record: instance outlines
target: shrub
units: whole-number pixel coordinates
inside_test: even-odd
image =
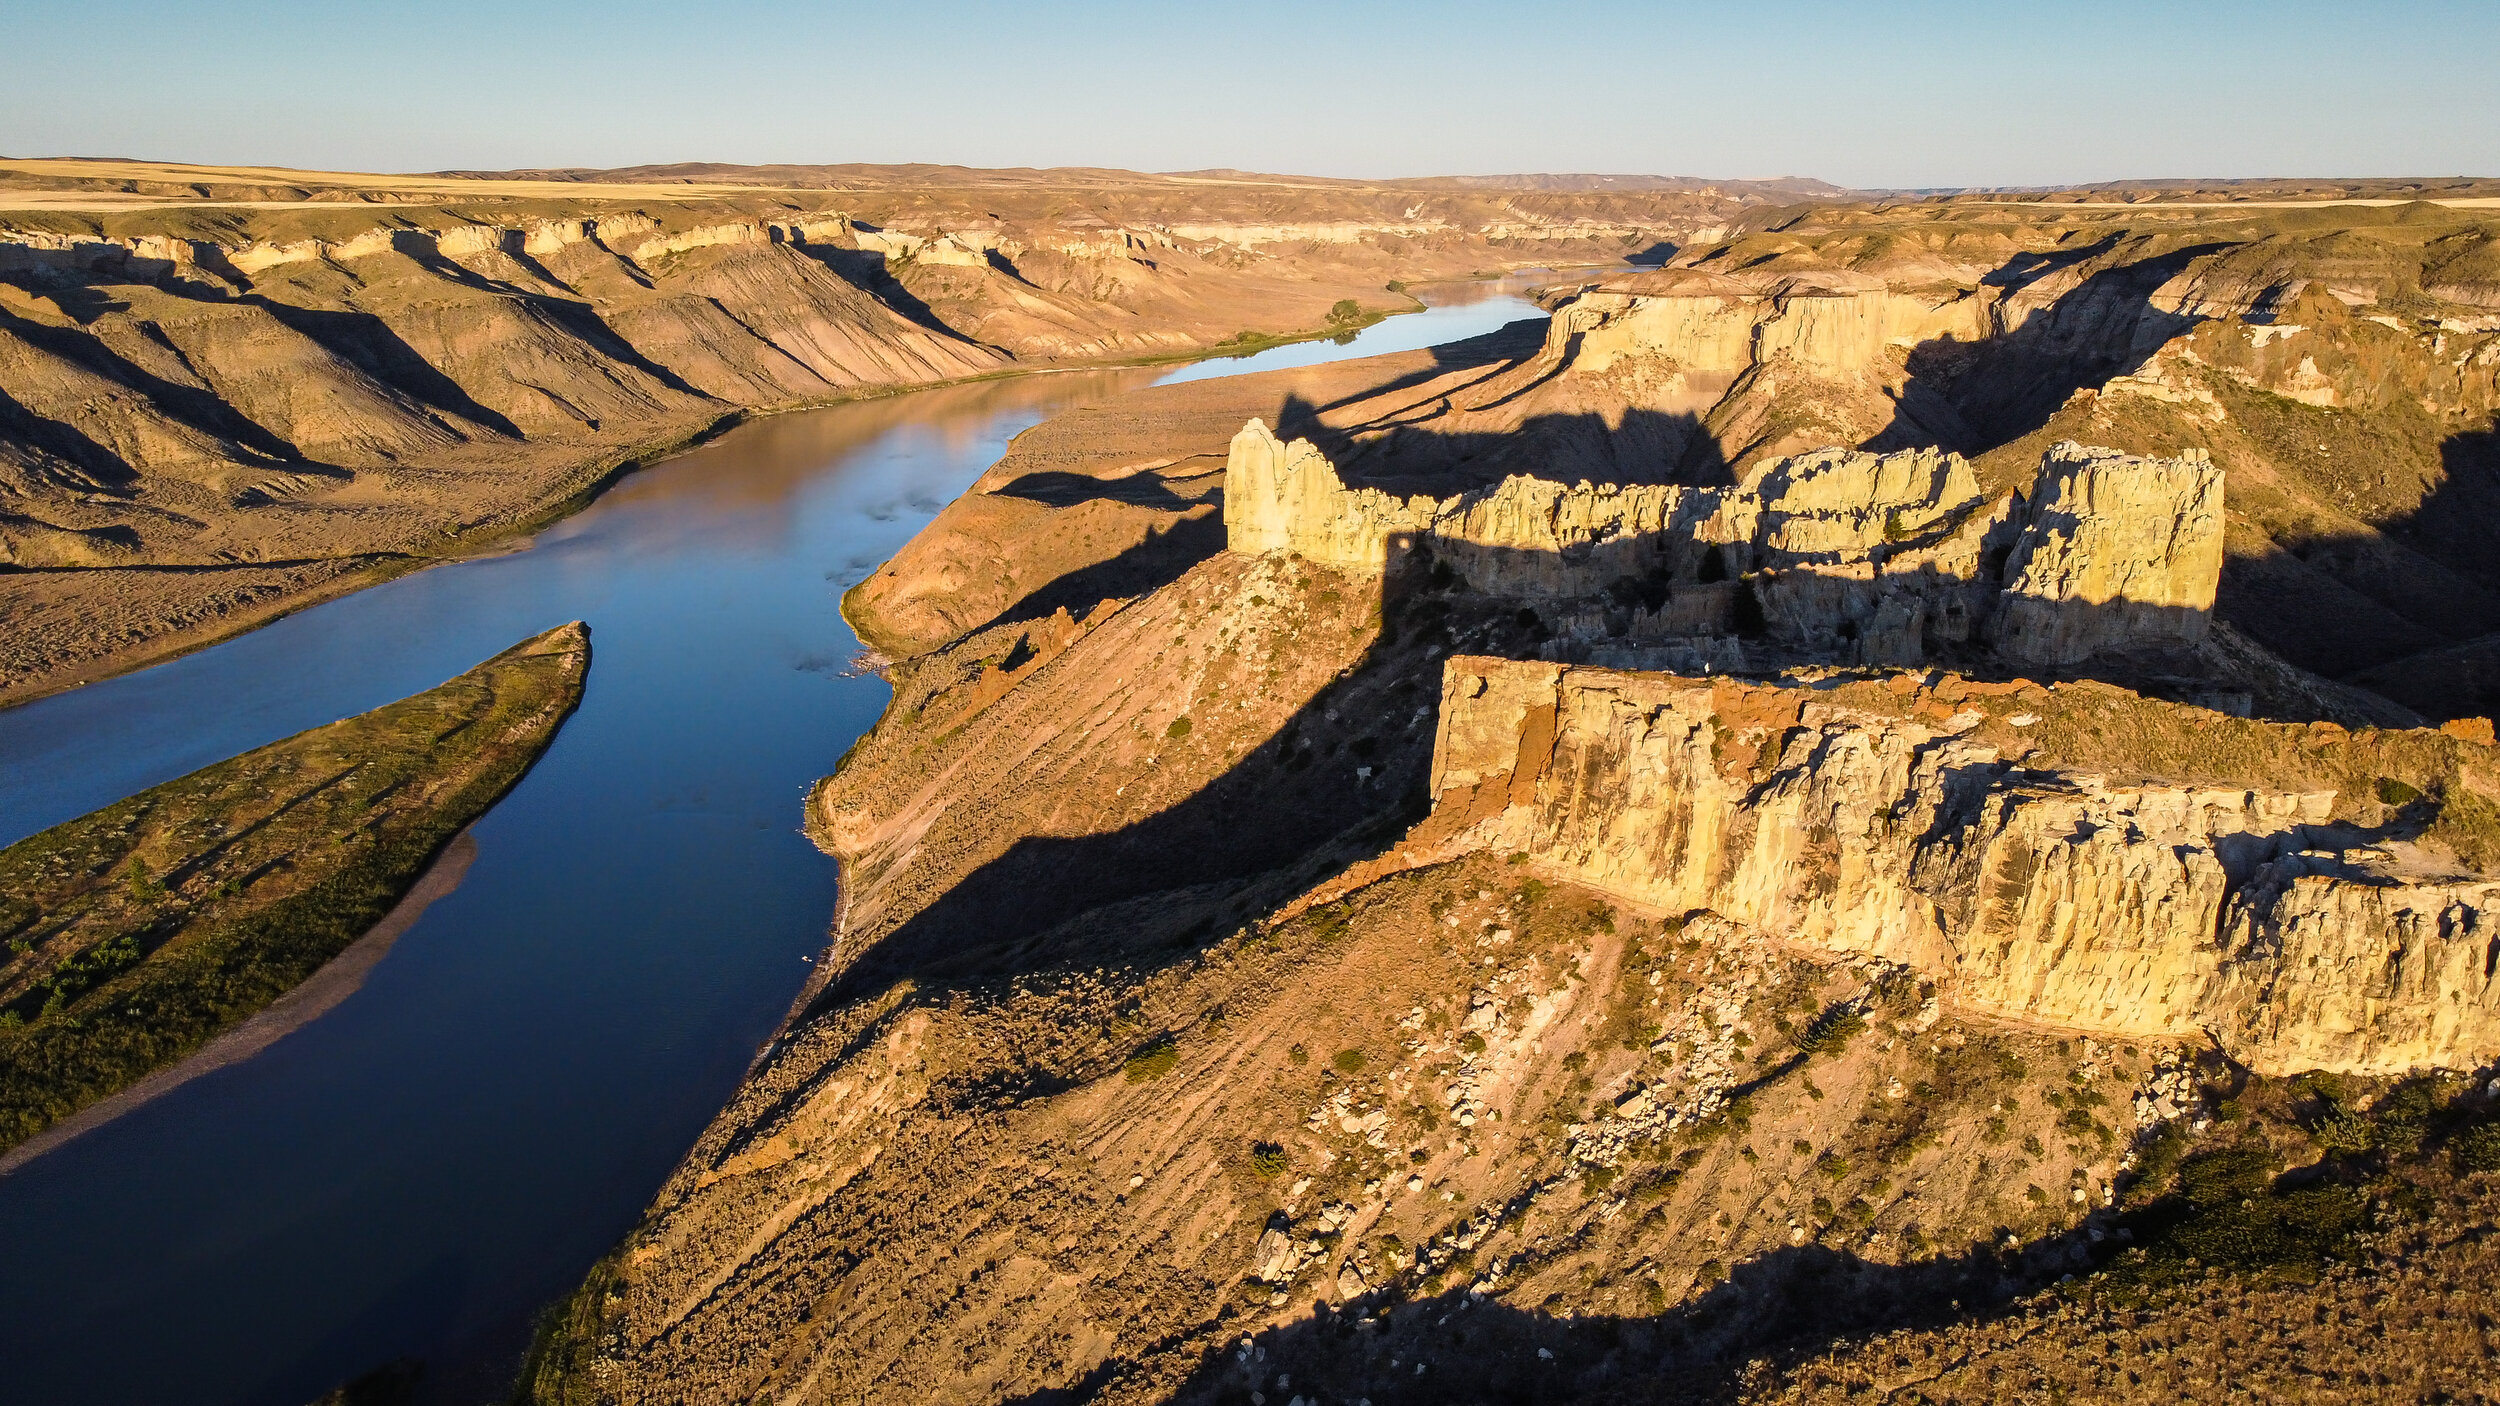
[[[1715,1285],[1727,1279],[1727,1267],[1718,1259],[1705,1260],[1696,1273],[1696,1283],[1703,1286]]]
[[[2388,777],[2377,778],[2375,787],[2378,800],[2385,805],[2393,807],[2403,806],[2421,798],[2423,793],[2417,788],[2399,779]]]
[[[1461,1035],[1458,1043],[1461,1050],[1470,1054],[1482,1053],[1486,1047],[1486,1042],[1480,1032],[1468,1031]]]
[[[1838,1056],[1851,1038],[1869,1028],[1863,1015],[1846,1005],[1838,1005],[1827,1010],[1810,1022],[1795,1044],[1799,1051],[1809,1055],[1821,1053]]]
[[[1332,1058],[1332,1064],[1340,1072],[1349,1075],[1358,1074],[1366,1067],[1367,1059],[1362,1050],[1349,1048],[1337,1052]]]
[[[1192,720],[1186,716],[1181,716],[1174,719],[1166,728],[1165,735],[1168,739],[1177,740],[1187,737],[1192,731]]]
[[[1618,1173],[1615,1168],[1591,1165],[1583,1170],[1582,1178],[1589,1195],[1597,1195],[1608,1191],[1617,1179]]]
[[[1354,299],[1340,299],[1330,309],[1328,319],[1331,324],[1342,325],[1358,321],[1363,315],[1361,307]]]
[[[1278,1143],[1260,1141],[1252,1144],[1249,1162],[1254,1173],[1264,1179],[1271,1179],[1286,1171],[1288,1163],[1285,1149]]]
[[[1158,1078],[1172,1070],[1178,1063],[1177,1045],[1169,1036],[1162,1036],[1150,1042],[1131,1055],[1124,1065],[1126,1080],[1131,1083],[1141,1083]]]
[[[2487,1122],[2458,1134],[2450,1144],[2451,1156],[2458,1170],[2464,1173],[2483,1173],[2500,1171],[2500,1122]]]
[[[2261,1144],[2245,1143],[2233,1147],[2205,1153],[2183,1160],[2178,1172],[2178,1189],[2183,1199],[2192,1207],[2204,1209],[2238,1202],[2265,1193],[2281,1167],[2271,1151]]]
[[[2174,1121],[2164,1125],[2143,1148],[2137,1168],[2136,1194],[2131,1200],[2146,1199],[2167,1192],[2191,1143],[2191,1134],[2183,1123]]]

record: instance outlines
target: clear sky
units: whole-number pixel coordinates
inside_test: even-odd
[[[2500,0],[2100,0],[2079,4],[1996,0],[1551,0],[1544,4],[889,0],[875,4],[744,0],[449,0],[382,5],[353,0],[7,0],[0,4],[0,155],[97,155],[391,171],[658,162],[898,162],[1243,169],[1346,176],[1573,171],[1745,176],[1810,175],[1860,187],[2081,182],[2130,176],[2500,174]]]

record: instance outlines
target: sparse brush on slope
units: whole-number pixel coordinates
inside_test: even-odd
[[[447,843],[503,795],[534,763],[579,700],[588,664],[587,632],[575,624],[525,642],[435,689],[219,763],[0,849],[0,930],[10,949],[0,973],[0,1146],[12,1145],[188,1054],[300,983],[385,916]]]

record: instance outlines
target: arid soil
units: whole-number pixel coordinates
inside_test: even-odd
[[[1103,1399],[1519,1399],[1562,1391],[1628,1399],[1725,1399],[1755,1357],[1805,1358],[1839,1337],[1989,1312],[2123,1245],[2104,1212],[2143,1137],[2225,1095],[2194,1050],[1970,1021],[1939,1008],[1914,972],[1809,953],[1709,915],[1651,913],[1484,853],[1383,879],[1276,923],[1294,895],[1391,844],[1414,809],[1433,718],[1421,678],[1451,649],[1529,650],[1532,629],[1448,598],[1378,602],[1375,583],[1281,560],[1222,556],[1101,617],[994,627],[898,667],[895,708],[815,798],[814,821],[851,879],[839,965],[571,1314],[536,1379],[544,1400],[1009,1399],[1059,1389]],[[2061,762],[2124,774],[2215,775],[2192,730],[2129,723],[2115,694],[2040,733]]]

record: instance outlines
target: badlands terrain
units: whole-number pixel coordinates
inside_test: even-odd
[[[844,867],[844,909],[810,990],[635,1231],[546,1323],[524,1385],[539,1402],[1090,1401],[2489,1401],[2500,1335],[2486,1300],[2500,1126],[2500,556],[2500,248],[2486,185],[2154,188],[1889,201],[1764,202],[1643,269],[1556,278],[1543,320],[1431,351],[1134,392],[1041,424],[844,604],[893,681],[892,706],[808,800],[810,832]]]
[[[1038,425],[842,605],[894,690],[888,710],[805,800],[807,831],[843,868],[833,944],[778,1033],[630,1234],[542,1324],[521,1388],[537,1402],[1741,1400],[2490,1400],[2499,1328],[2485,1303],[2500,1147],[2500,748],[2500,190],[2487,181],[2182,183],[1878,199],[1808,183],[1521,176],[1366,183],[1217,172],[702,166],[381,176],[94,161],[0,162],[0,700],[25,699],[207,642],[324,596],[528,533],[631,467],[752,415],[978,377],[1254,348],[1411,310],[1410,284],[1541,266],[1545,315],[1451,346],[1109,396]],[[111,862],[65,871],[98,941],[191,895],[150,867],[209,831],[133,832],[148,796],[78,834]],[[535,746],[579,693],[580,637],[529,657],[565,660]],[[29,1010],[57,962],[13,977]],[[21,1133],[76,1103],[42,1095]]]
[[[1749,211],[1829,191],[1817,184],[1657,182],[1626,191],[1586,181],[1354,183],[1220,173],[1170,178],[1106,171],[992,172],[940,167],[717,168],[391,177],[97,161],[0,161],[0,566],[0,701],[31,696],[217,638],[314,599],[528,531],[631,466],[760,412],[1041,367],[1179,357],[1335,332],[1418,305],[1393,285],[1525,266],[1610,264],[1722,234]]]

